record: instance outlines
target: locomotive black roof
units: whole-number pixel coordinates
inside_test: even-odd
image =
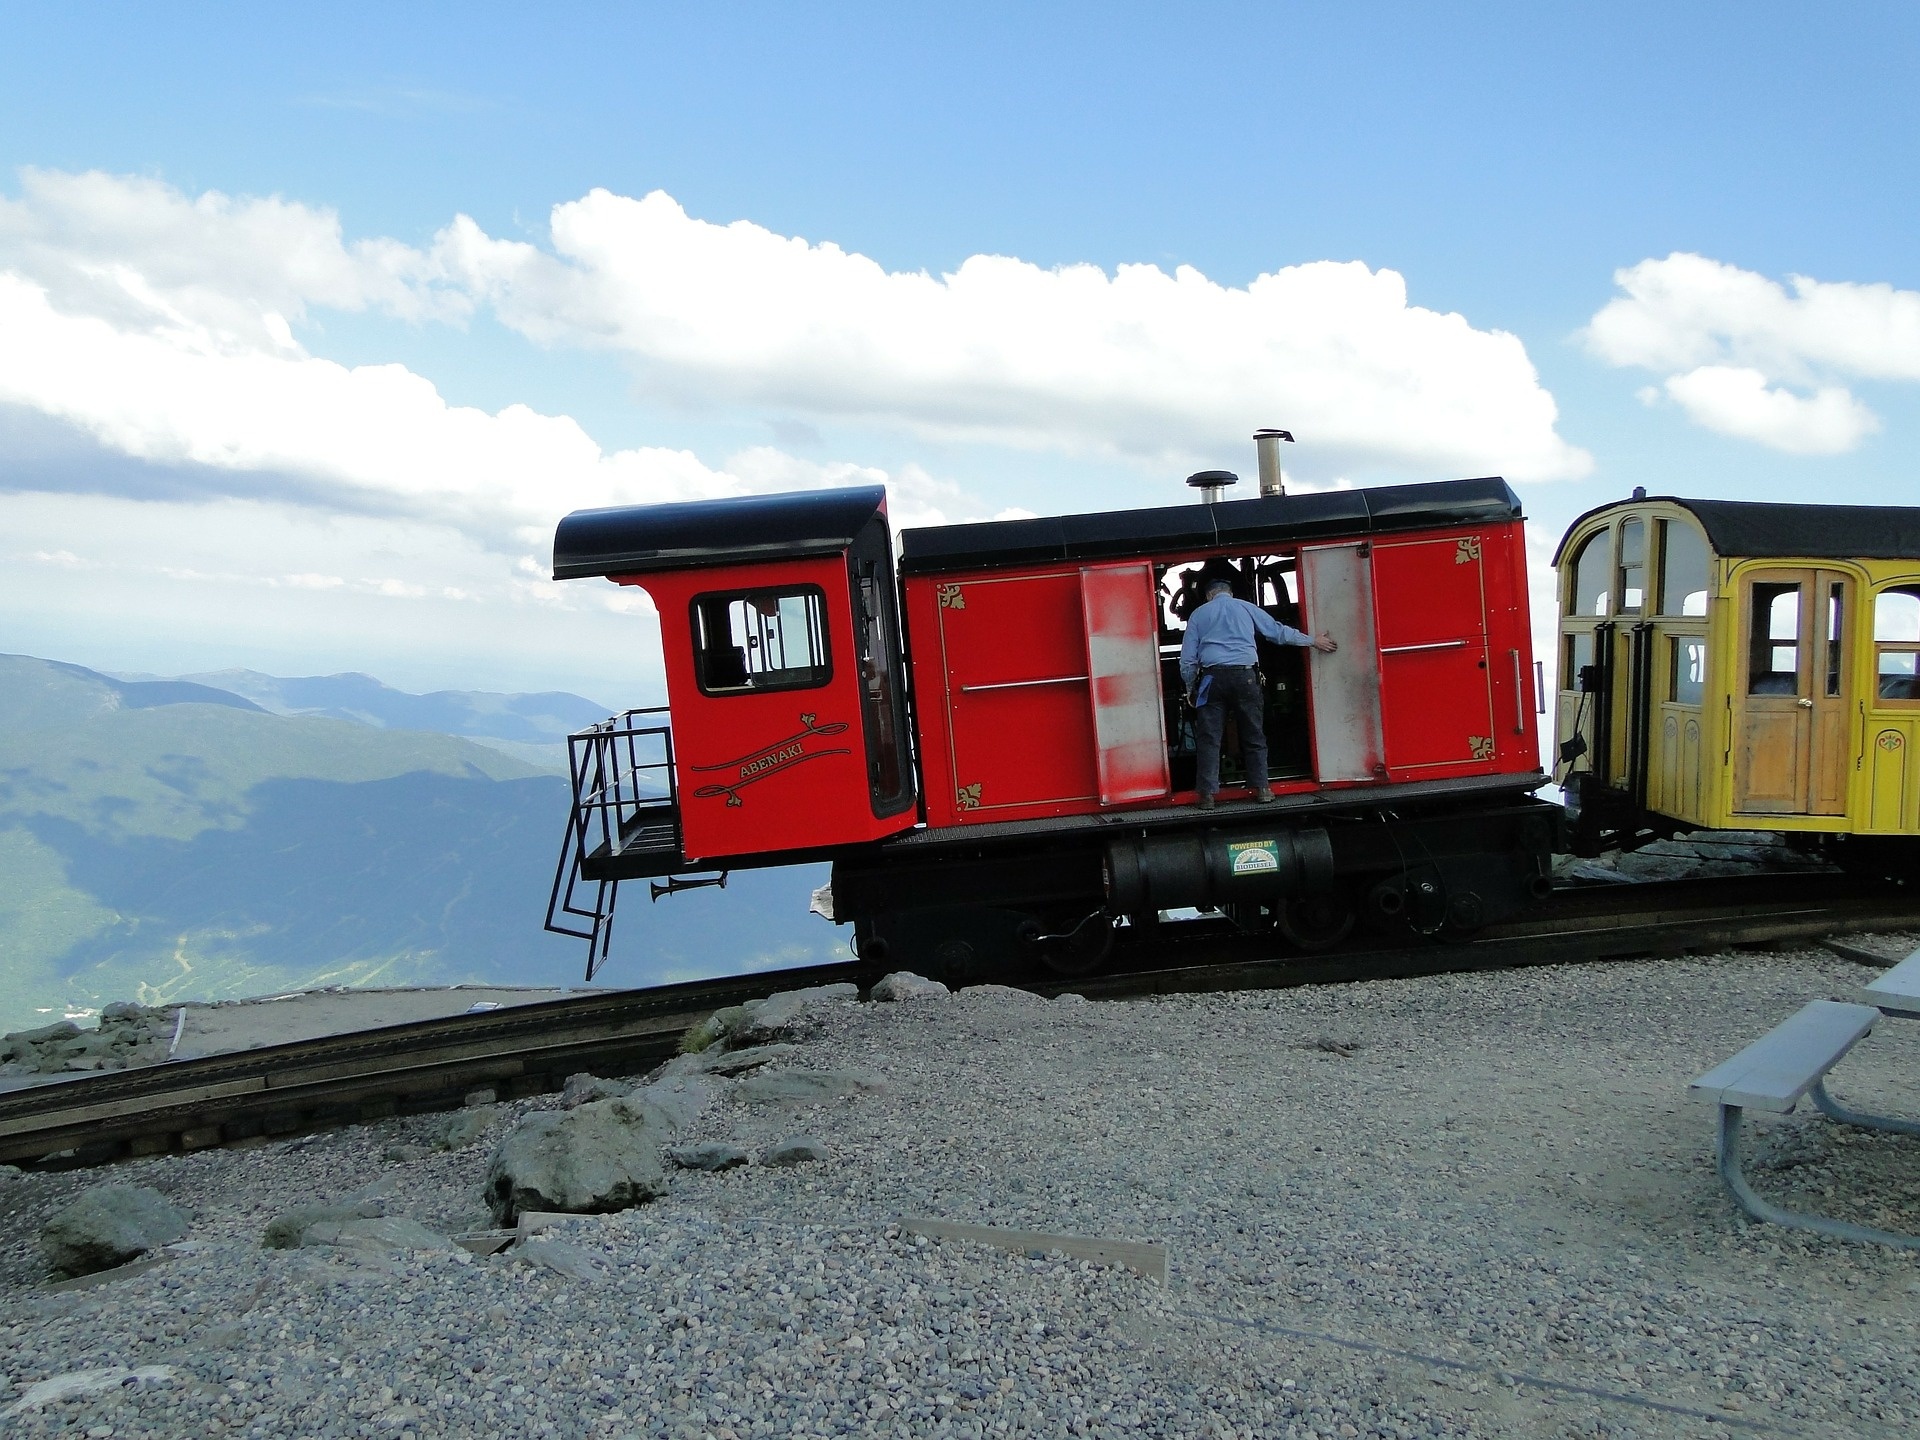
[[[1558,565],[1570,535],[1589,519],[1606,511],[1656,500],[1676,504],[1688,511],[1700,522],[1716,555],[1743,558],[1770,557],[1920,559],[1920,507],[1822,505],[1690,499],[1676,496],[1649,496],[1636,500],[1614,502],[1586,512],[1570,525],[1553,558]]]
[[[912,529],[901,532],[902,573],[930,573],[1086,559],[1115,558],[1450,525],[1486,523],[1522,519],[1520,500],[1502,478],[1492,477],[1408,485],[1274,496],[1223,502]]]
[[[555,534],[553,566],[554,579],[633,574],[762,560],[805,558],[844,551],[885,505],[885,487],[872,486],[577,511],[562,519]]]

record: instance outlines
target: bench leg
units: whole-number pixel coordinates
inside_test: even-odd
[[[1821,1077],[1809,1093],[1817,1108],[1829,1117],[1840,1122],[1863,1128],[1910,1135],[1920,1136],[1920,1122],[1890,1117],[1871,1115],[1846,1108],[1833,1099],[1826,1088],[1825,1077]]]
[[[1787,1210],[1760,1197],[1751,1189],[1742,1172],[1742,1107],[1723,1104],[1720,1108],[1720,1119],[1716,1150],[1718,1171],[1723,1182],[1741,1208],[1754,1218],[1792,1228],[1801,1229],[1840,1239],[1881,1244],[1904,1249],[1920,1249],[1920,1238],[1912,1237],[1815,1215]]]

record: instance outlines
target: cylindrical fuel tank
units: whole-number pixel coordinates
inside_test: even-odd
[[[1333,882],[1333,858],[1329,836],[1323,828],[1240,831],[1203,830],[1178,834],[1135,836],[1109,842],[1104,867],[1108,903],[1115,912],[1134,915],[1185,907],[1207,908],[1232,903],[1255,903],[1326,890]]]

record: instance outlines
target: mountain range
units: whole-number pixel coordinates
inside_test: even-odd
[[[0,1031],[90,1011],[111,1000],[214,1000],[330,984],[579,984],[585,945],[543,932],[542,919],[568,809],[564,735],[609,713],[578,695],[454,691],[409,695],[362,674],[285,679],[242,670],[180,678],[116,676],[29,656],[0,656]],[[736,874],[727,889],[695,891],[652,906],[625,905],[614,956],[596,983],[637,984],[828,959],[845,937],[806,910],[821,867]]]

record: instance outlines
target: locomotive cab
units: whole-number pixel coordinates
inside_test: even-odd
[[[760,855],[813,851],[873,841],[913,825],[917,800],[885,490],[876,487],[577,512],[563,520],[555,540],[556,576],[598,576],[645,590],[658,612],[672,726],[669,739],[675,853],[659,856],[656,874]]]
[[[555,578],[595,576],[644,589],[658,610],[671,723],[635,711],[571,738],[574,809],[549,911],[549,927],[589,939],[597,966],[621,880],[666,876],[654,898],[747,867],[833,861],[813,908],[852,929],[857,956],[959,979],[1011,973],[1033,960],[1075,974],[1171,914],[1200,911],[1249,933],[1276,933],[1304,950],[1338,942],[1361,914],[1424,934],[1465,933],[1524,904],[1543,887],[1556,813],[1530,796],[1539,783],[1519,499],[1493,477],[1140,510],[968,523],[904,531],[897,565],[880,487],[580,512],[563,520],[555,540]],[[1196,805],[1195,717],[1182,691],[1180,657],[1187,619],[1213,576],[1285,624],[1338,638],[1331,653],[1269,647],[1259,653],[1273,792],[1258,795],[1228,761],[1218,807]]]

